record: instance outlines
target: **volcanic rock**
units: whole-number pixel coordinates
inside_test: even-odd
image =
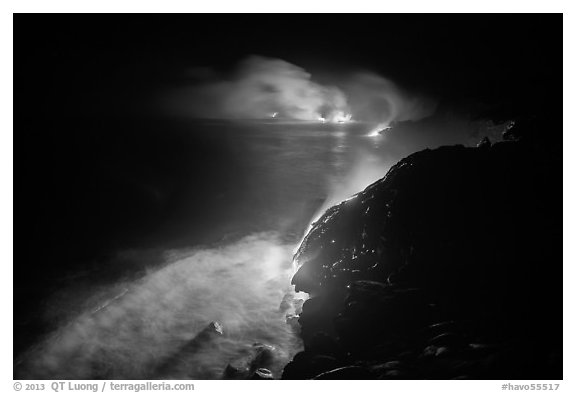
[[[224,332],[221,324],[217,322],[211,322],[192,339],[185,344],[175,353],[165,359],[156,370],[155,376],[163,378],[169,377],[172,375],[180,375],[187,370],[185,369],[194,364],[194,358],[200,351],[217,350],[218,339],[222,336]]]
[[[314,379],[321,380],[350,380],[369,379],[372,377],[371,373],[367,370],[361,367],[355,366],[349,366],[347,367],[343,367],[323,373],[315,377]]]
[[[301,351],[285,367],[282,375],[282,379],[291,380],[306,379],[310,379],[324,372],[335,369],[342,366],[342,361],[331,356],[314,354],[308,351]]]
[[[274,379],[273,375],[271,371],[265,368],[258,368],[254,373],[251,379],[256,380],[272,380]]]
[[[561,156],[553,154],[551,148],[541,148],[530,138],[508,138],[516,140],[492,144],[483,143],[480,148],[449,146],[415,153],[397,163],[385,176],[351,198],[328,209],[312,226],[294,257],[300,267],[292,281],[297,290],[307,292],[312,296],[304,304],[299,320],[305,347],[285,368],[283,378],[339,379],[343,376],[369,378],[408,378],[549,379],[562,378],[562,237]],[[330,356],[340,368],[326,370],[329,362],[312,367],[318,355]],[[369,372],[374,366],[402,360],[403,367]],[[520,123],[514,126],[514,135],[533,135],[535,130]]]

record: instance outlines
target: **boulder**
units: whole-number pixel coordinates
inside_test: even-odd
[[[274,379],[273,375],[271,371],[265,368],[258,368],[254,373],[251,378],[253,380],[272,380]]]
[[[179,350],[167,357],[156,369],[155,374],[156,378],[165,378],[174,375],[181,375],[186,369],[194,364],[194,357],[201,351],[212,350],[216,351],[219,338],[224,334],[223,326],[218,322],[214,321],[209,324],[192,339],[179,348]]]
[[[542,149],[533,137],[538,127],[520,120],[507,141],[493,144],[486,140],[477,148],[447,146],[412,154],[393,166],[385,176],[354,196],[328,209],[312,226],[295,255],[295,262],[300,266],[292,281],[296,289],[310,293],[298,320],[306,349],[285,367],[283,378],[312,378],[312,370],[321,372],[321,379],[339,378],[346,374],[376,378],[458,378],[531,379],[561,378],[562,328],[562,229],[561,160],[550,148]],[[371,373],[363,365],[386,364],[401,360],[406,367]],[[340,366],[328,369],[330,361],[315,356],[331,356]],[[518,342],[529,343],[532,350],[527,351]],[[315,369],[310,365],[323,362],[322,366]]]
[[[282,379],[291,380],[310,379],[324,372],[335,369],[342,365],[343,362],[332,356],[315,354],[306,351],[301,351],[285,367],[282,375]]]
[[[312,379],[319,380],[354,380],[371,379],[373,376],[369,371],[362,367],[354,366],[347,366],[328,371],[317,376]]]

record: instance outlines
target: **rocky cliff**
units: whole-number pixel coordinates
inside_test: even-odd
[[[300,268],[292,279],[297,291],[304,291],[312,295],[304,304],[299,320],[305,347],[284,370],[283,379],[456,378],[489,379],[562,379],[562,206],[561,155],[555,155],[532,138],[492,144],[486,141],[475,148],[452,146],[418,152],[400,161],[382,178],[351,198],[327,210],[311,228],[294,257]]]

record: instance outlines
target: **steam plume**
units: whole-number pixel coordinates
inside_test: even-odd
[[[194,85],[179,89],[168,102],[169,108],[197,118],[238,119],[264,119],[277,118],[291,120],[343,122],[354,120],[388,125],[395,121],[418,120],[430,115],[434,112],[436,106],[433,100],[408,94],[391,81],[373,73],[359,72],[338,75],[332,85],[324,85],[314,81],[312,75],[302,68],[283,60],[253,56],[241,62],[231,76],[220,76],[211,71],[194,74],[195,80]]]
[[[244,361],[248,357],[255,343],[274,345],[273,364],[268,366],[278,377],[283,367],[299,348],[300,341],[286,322],[286,314],[295,312],[292,307],[279,307],[286,296],[294,297],[289,282],[292,272],[291,250],[294,246],[281,243],[274,234],[260,233],[219,248],[165,251],[165,265],[149,272],[142,278],[116,284],[106,290],[108,300],[91,306],[87,304],[83,312],[58,329],[29,353],[20,365],[22,377],[32,379],[54,378],[59,379],[132,379],[153,378],[158,365],[164,363],[194,339],[213,321],[222,323],[224,334],[211,347],[198,349],[179,358],[177,363],[189,365],[181,369],[164,370],[163,378],[190,379],[209,379],[220,378],[227,364]],[[145,258],[147,254],[142,250],[140,257]]]
[[[295,120],[317,121],[321,118],[336,119],[340,116],[344,116],[348,109],[346,98],[340,89],[330,86],[323,86],[311,80],[311,75],[303,69],[280,59],[271,59],[254,56],[248,58],[239,64],[238,68],[231,78],[225,78],[204,80],[190,88],[183,89],[177,97],[184,110],[194,117],[205,118],[246,119],[267,119],[273,117]]]

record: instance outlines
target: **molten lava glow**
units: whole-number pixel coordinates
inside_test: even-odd
[[[374,129],[369,132],[368,136],[371,137],[376,137],[381,135],[386,131],[390,130],[392,128],[390,125],[386,124],[378,124]]]
[[[325,117],[321,115],[317,116],[317,120],[323,123],[327,123],[326,122],[338,124],[347,123],[352,121],[352,114],[341,111],[336,111],[332,113]]]
[[[346,123],[351,121],[352,120],[352,116],[350,113],[346,113],[338,111],[330,118],[331,122],[336,123]]]

